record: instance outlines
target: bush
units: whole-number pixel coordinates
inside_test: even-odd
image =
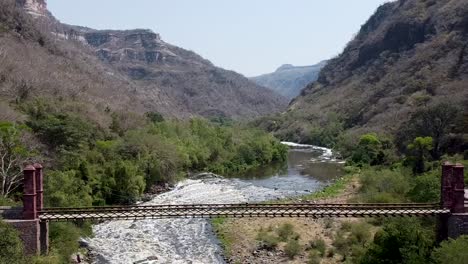
[[[42,256],[34,257],[31,259],[31,263],[36,264],[60,264],[64,263],[61,259],[60,255],[59,257],[55,252],[49,252],[49,255],[47,256]]]
[[[372,236],[371,231],[371,225],[364,222],[362,223],[357,223],[345,222],[334,238],[333,244],[337,251],[346,259],[351,259],[353,263],[358,263],[362,256],[365,252],[365,249],[370,242]]]
[[[294,259],[295,256],[298,255],[301,250],[301,246],[298,241],[299,240],[290,239],[292,240],[289,240],[285,247],[285,252],[289,259]]]
[[[47,177],[44,178],[45,192],[44,190],[45,205],[52,207],[72,207],[91,206],[93,199],[91,195],[91,190],[78,176],[75,170],[62,172],[54,171],[49,172]]]
[[[18,233],[13,227],[6,223],[0,220],[0,264],[17,264],[24,263],[23,252],[23,245]]]
[[[412,202],[427,203],[432,202],[436,202],[440,201],[440,185],[441,183],[440,178],[440,174],[439,170],[435,170],[416,177],[412,183],[412,187],[408,194]]]
[[[381,263],[427,263],[434,244],[434,236],[433,231],[422,226],[420,220],[409,218],[402,218],[389,221],[384,225],[383,229],[375,234],[374,240],[365,254],[362,259],[362,264]]]
[[[21,206],[21,203],[20,202],[16,202],[8,198],[5,198],[0,196],[0,206]]]
[[[337,141],[344,129],[344,124],[341,117],[335,113],[329,113],[326,122],[313,126],[307,138],[303,141],[314,145],[332,148],[335,147]]]
[[[310,252],[308,256],[307,264],[320,264],[322,259],[322,258],[319,252],[314,250]]]
[[[409,149],[411,155],[410,158],[412,162],[413,172],[415,174],[419,174],[424,172],[425,170],[425,163],[430,153],[430,152],[433,148],[433,139],[430,137],[416,137],[411,144],[408,145],[408,151]]]
[[[326,244],[324,240],[322,239],[318,239],[316,240],[310,241],[310,243],[309,244],[311,249],[313,249],[317,251],[321,257],[324,257],[326,252]]]
[[[145,115],[149,121],[154,123],[163,122],[164,120],[164,118],[160,113],[156,112],[147,112]]]
[[[436,105],[422,108],[414,113],[408,121],[402,124],[396,136],[395,142],[398,144],[399,149],[402,153],[406,153],[407,147],[416,137],[431,137],[433,140],[431,154],[434,159],[438,159],[445,151],[450,146],[444,146],[444,142],[453,130],[458,127],[457,124],[457,118],[461,112],[456,106],[445,103],[441,103]]]
[[[78,241],[81,235],[81,231],[74,224],[68,223],[50,223],[50,230],[49,234],[51,250],[54,253],[61,259],[61,263],[69,263],[70,256],[78,251],[79,247]]]
[[[442,264],[446,263],[455,264],[463,264],[467,263],[468,257],[468,237],[466,234],[465,236],[461,236],[455,240],[450,239],[441,243],[439,248],[435,249],[432,254],[432,258],[436,264]]]
[[[392,170],[388,169],[377,170],[375,169],[367,169],[362,171],[360,178],[362,185],[360,192],[363,202],[377,203],[382,202],[382,203],[389,202],[403,202],[409,189],[408,182],[410,180],[408,175],[401,169]]]
[[[294,229],[293,225],[289,223],[286,223],[282,225],[277,229],[277,233],[280,241],[285,242],[291,237],[295,235],[295,232],[292,230]]]
[[[57,113],[55,114],[47,114],[31,120],[27,122],[28,126],[32,128],[35,133],[37,133],[43,142],[55,148],[75,149],[87,144],[90,144],[100,137],[99,131],[88,122],[80,117],[74,115],[62,113]]]
[[[388,164],[392,162],[394,154],[394,149],[393,145],[390,140],[384,138],[380,138],[374,133],[368,133],[370,134],[365,134],[360,137],[359,143],[355,146],[351,152],[351,161],[355,164],[360,166],[367,165],[379,165]]]
[[[279,241],[278,237],[275,236],[264,231],[260,231],[258,234],[256,239],[258,240],[260,244],[259,248],[268,250],[272,250],[276,249],[277,246],[280,241]]]

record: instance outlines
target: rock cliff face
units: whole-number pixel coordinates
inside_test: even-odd
[[[17,4],[24,8],[28,13],[32,15],[37,17],[42,16],[49,16],[49,12],[47,8],[47,4],[45,0],[17,0]]]
[[[117,31],[106,30],[106,31],[89,30],[83,34],[86,43],[92,47],[101,60],[110,63],[135,63],[149,65],[160,65],[178,67],[187,65],[198,66],[213,66],[210,62],[204,59],[192,52],[181,52],[181,50],[165,42],[161,39],[160,35],[149,30],[139,30]]]
[[[97,57],[103,62],[127,76],[139,87],[139,91],[144,94],[144,105],[155,105],[157,109],[167,115],[173,115],[180,111],[183,116],[196,114],[208,117],[225,117],[229,118],[254,117],[282,110],[286,107],[287,100],[273,92],[250,81],[242,75],[216,67],[209,61],[195,53],[170,44],[162,40],[160,35],[149,30],[141,29],[121,31],[113,30],[96,30],[85,28],[71,27],[78,38],[94,51]],[[163,94],[169,101],[157,102]],[[166,109],[164,105],[172,105]]]
[[[326,60],[311,66],[294,66],[290,64],[285,64],[278,68],[275,72],[251,78],[254,82],[260,85],[268,88],[288,98],[288,99],[292,99],[300,94],[301,90],[307,86],[310,83],[317,80],[320,71],[326,64]]]
[[[401,124],[407,120],[413,112],[424,107],[444,102],[454,105],[462,106],[468,95],[468,0],[400,0],[387,3],[378,8],[374,15],[364,24],[357,35],[347,46],[339,56],[329,61],[320,73],[318,80],[308,85],[290,105],[287,120],[280,127],[278,133],[286,135],[292,131],[297,136],[296,140],[305,139],[313,126],[318,127],[330,123],[330,117],[340,117],[343,121],[346,129],[357,134],[369,131],[376,131],[392,135],[398,131]]]

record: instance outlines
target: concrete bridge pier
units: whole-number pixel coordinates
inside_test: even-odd
[[[468,235],[468,215],[467,208],[465,208],[465,201],[464,170],[464,166],[460,164],[452,164],[447,162],[442,165],[441,190],[441,206],[444,208],[449,208],[451,212],[449,215],[442,215],[440,218],[440,223],[438,235],[439,242],[448,238],[456,238],[462,235]]]
[[[43,209],[43,178],[42,167],[39,163],[33,165],[29,165],[24,168],[24,179],[23,184],[24,188],[23,199],[23,207],[21,212],[16,208],[5,208],[2,213],[9,216],[5,221],[17,229],[24,244],[25,254],[29,255],[48,254],[49,243],[48,238],[48,222],[40,222],[38,212]]]

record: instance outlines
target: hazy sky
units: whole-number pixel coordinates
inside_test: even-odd
[[[149,28],[160,34],[164,41],[196,52],[221,67],[239,72],[247,76],[253,76],[273,71],[282,64],[309,65],[338,55],[364,22],[370,17],[377,7],[388,0],[163,0],[82,0],[76,1],[48,0],[49,10],[60,20],[65,23],[91,27],[98,29],[118,29]]]

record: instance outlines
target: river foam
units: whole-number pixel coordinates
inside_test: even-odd
[[[93,226],[94,237],[84,239],[94,256],[94,263],[99,264],[105,263],[120,264],[136,263],[141,264],[166,263],[190,263],[195,264],[218,263],[225,263],[222,256],[222,250],[213,232],[209,220],[205,219],[147,219],[149,220],[119,221],[109,221]],[[318,189],[321,185],[309,183],[311,187],[307,190],[301,191],[262,185],[257,181],[252,181],[237,179],[227,179],[208,173],[194,178],[185,180],[177,184],[173,190],[157,196],[150,201],[141,204],[145,205],[168,204],[217,203],[240,203],[264,201],[300,195]],[[322,155],[318,159],[326,159],[331,156],[331,150],[314,146],[297,144],[292,147],[322,151]],[[295,143],[286,143],[290,146]],[[295,174],[291,177],[300,177]]]
[[[87,241],[91,250],[97,255],[95,263],[146,263],[224,263],[222,256],[222,251],[215,238],[208,220],[204,219],[151,219],[147,220],[123,221],[109,221],[101,224],[95,225],[93,229],[95,236]],[[289,194],[276,190],[259,187],[241,181],[210,177],[205,179],[187,180],[180,182],[175,189],[156,197],[144,205],[169,204],[214,203],[236,203],[253,202],[285,197]]]

